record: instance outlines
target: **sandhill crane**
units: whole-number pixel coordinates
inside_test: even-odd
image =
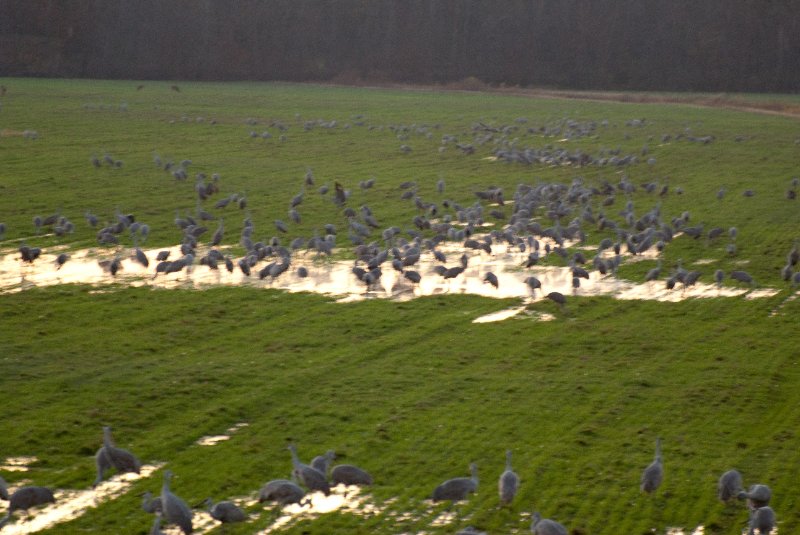
[[[723,473],[718,482],[718,497],[721,501],[726,502],[733,498],[738,496],[743,489],[742,478],[741,474],[737,470],[733,469]]]
[[[21,510],[26,510],[32,507],[48,503],[55,503],[55,498],[52,491],[46,487],[36,486],[24,486],[17,489],[14,493],[9,496],[9,508],[6,516],[0,520],[0,527],[1,529],[10,518],[14,511]]]
[[[303,463],[299,460],[295,446],[291,443],[288,447],[292,457],[293,473],[298,481],[307,487],[311,490],[317,490],[321,491],[326,495],[330,495],[330,487],[326,479],[325,475],[310,466]]]
[[[228,523],[241,522],[247,519],[247,516],[242,509],[230,501],[223,501],[215,504],[210,497],[204,502],[211,517],[223,523]]]
[[[653,462],[645,468],[642,474],[640,487],[643,492],[650,493],[654,492],[660,485],[663,479],[663,463],[661,451],[661,439],[657,437],[656,441],[655,456]]]
[[[103,426],[103,445],[97,452],[95,456],[97,475],[94,486],[98,485],[103,479],[106,470],[113,467],[120,473],[132,472],[138,474],[140,471],[141,463],[133,454],[126,450],[114,446],[110,426]]]
[[[371,475],[362,469],[353,465],[344,464],[340,465],[334,466],[331,472],[331,478],[335,486],[336,485],[340,484],[351,485],[373,485],[373,479]]]
[[[531,532],[535,535],[568,535],[567,529],[562,524],[550,519],[543,519],[538,511],[533,514],[533,519],[531,527]]]
[[[776,521],[775,514],[771,507],[767,506],[763,506],[756,509],[751,512],[748,535],[755,535],[755,531],[757,528],[759,535],[769,535],[774,527]]]
[[[192,523],[192,519],[193,513],[186,503],[179,497],[170,491],[170,480],[173,474],[169,469],[164,472],[164,479],[161,494],[162,515],[167,524],[175,524],[187,535],[193,532]]]
[[[498,485],[500,500],[502,504],[510,504],[513,500],[517,492],[519,485],[519,476],[512,470],[511,461],[512,454],[511,450],[506,450],[506,465],[505,470],[500,476]]]
[[[320,455],[313,458],[311,462],[311,467],[317,470],[321,473],[325,475],[328,473],[329,464],[336,458],[334,450],[328,450],[324,455]]]
[[[294,503],[300,503],[305,495],[305,491],[298,485],[291,481],[283,479],[273,480],[267,483],[260,489],[259,496],[259,503],[270,501],[274,501],[282,505],[286,505]]]
[[[442,483],[435,488],[432,494],[432,500],[437,501],[448,500],[457,501],[466,499],[467,495],[476,491],[478,486],[477,467],[475,463],[470,464],[471,477],[461,477],[450,479]]]

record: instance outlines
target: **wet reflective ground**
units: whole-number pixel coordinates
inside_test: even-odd
[[[390,298],[400,300],[447,293],[464,293],[496,298],[523,298],[540,301],[548,292],[559,292],[566,296],[589,296],[608,295],[620,299],[648,299],[673,302],[691,298],[731,297],[743,295],[747,298],[769,297],[779,292],[771,288],[754,289],[747,286],[718,286],[701,280],[712,281],[710,269],[695,285],[684,288],[679,284],[672,290],[667,289],[664,279],[640,284],[622,280],[610,274],[604,275],[587,265],[589,278],[578,278],[579,287],[575,288],[571,268],[567,266],[543,266],[523,267],[528,254],[502,245],[494,245],[491,253],[469,251],[467,267],[456,277],[447,279],[435,272],[434,268],[441,265],[430,252],[423,252],[418,263],[405,269],[417,271],[421,277],[419,283],[413,283],[385,262],[380,280],[368,286],[351,272],[355,262],[320,259],[309,253],[296,253],[292,258],[290,269],[277,277],[258,278],[258,270],[268,262],[263,261],[254,267],[250,276],[245,276],[237,266],[229,273],[222,264],[218,269],[212,269],[195,261],[194,265],[177,273],[155,274],[156,256],[160,250],[144,250],[149,262],[148,269],[134,259],[131,250],[121,250],[118,254],[97,248],[72,252],[69,260],[57,269],[56,258],[59,251],[46,251],[32,264],[21,262],[19,252],[5,249],[0,257],[0,292],[13,292],[31,288],[73,283],[95,285],[99,289],[112,284],[165,288],[204,289],[219,286],[246,286],[270,288],[293,292],[310,292],[333,296],[344,302],[370,298]],[[541,288],[532,292],[524,280],[533,275],[541,282]],[[120,259],[120,269],[114,276],[109,271],[109,264],[117,255]],[[487,271],[497,276],[498,288],[484,281]],[[460,255],[448,254],[447,268],[458,265]],[[179,248],[170,248],[170,260],[181,258]],[[302,266],[309,274],[302,278],[296,271]],[[439,247],[442,252],[449,253],[445,247]]]
[[[12,522],[0,529],[3,535],[14,535],[34,533],[76,518],[84,514],[88,509],[96,507],[104,502],[116,499],[127,492],[135,481],[149,476],[162,465],[143,465],[140,474],[130,473],[116,475],[108,480],[101,482],[95,489],[81,490],[54,490],[56,502],[41,508],[31,509],[28,515],[20,511],[14,513]],[[13,493],[17,487],[9,487],[9,493]],[[8,458],[4,464],[10,464]]]

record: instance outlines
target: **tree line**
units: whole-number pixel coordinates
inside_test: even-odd
[[[584,89],[707,91],[796,92],[800,83],[800,4],[791,0],[476,0],[236,0],[85,0],[77,3],[60,0],[0,0],[0,75],[181,80],[257,80],[451,83],[473,77],[492,84]]]

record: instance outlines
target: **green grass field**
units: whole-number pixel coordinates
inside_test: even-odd
[[[0,219],[7,227],[1,254],[12,254],[22,242],[45,249],[97,247],[95,233],[82,218],[87,209],[113,223],[117,209],[152,227],[147,246],[172,246],[181,239],[172,219],[196,209],[195,173],[220,173],[220,195],[246,194],[248,209],[225,208],[226,244],[239,255],[238,234],[245,215],[255,222],[255,238],[269,240],[311,167],[316,180],[300,208],[304,218],[287,237],[310,237],[328,222],[347,227],[340,210],[315,188],[338,181],[353,192],[347,206],[369,205],[382,225],[410,228],[415,205],[400,199],[400,182],[416,180],[420,196],[439,202],[436,181],[446,179],[445,197],[467,206],[475,202],[474,190],[503,186],[508,199],[518,184],[620,181],[669,183],[670,193],[662,198],[639,189],[630,198],[639,214],[659,204],[666,221],[689,210],[692,224],[738,228],[737,255],[725,254],[726,240],[676,238],[663,252],[664,268],[699,263],[708,283],[714,270],[746,269],[761,285],[781,290],[774,297],[698,299],[672,303],[594,297],[571,299],[566,313],[545,300],[529,304],[529,310],[556,314],[556,321],[540,322],[527,315],[497,323],[472,324],[473,318],[520,303],[455,294],[400,302],[374,299],[342,305],[330,297],[243,287],[195,291],[65,286],[16,292],[0,289],[0,406],[0,458],[30,455],[38,459],[28,472],[0,472],[12,486],[22,480],[59,489],[87,489],[94,480],[94,453],[101,444],[103,425],[112,425],[118,445],[134,452],[145,462],[164,462],[177,476],[172,489],[191,504],[254,494],[266,481],[290,476],[289,443],[294,442],[305,460],[329,450],[372,473],[377,483],[365,493],[380,510],[366,516],[337,511],[289,524],[284,533],[451,533],[469,524],[491,533],[527,533],[535,509],[581,534],[643,534],[704,525],[706,534],[740,534],[748,515],[742,503],[724,505],[716,499],[716,479],[726,470],[737,467],[746,482],[770,485],[781,535],[800,531],[794,481],[800,458],[800,372],[797,349],[798,301],[779,273],[800,230],[800,209],[784,196],[798,168],[800,122],[790,118],[672,105],[602,103],[483,94],[244,83],[180,83],[180,93],[165,82],[95,81],[0,79],[8,91],[0,100]],[[451,142],[440,152],[444,134],[472,143],[476,123],[498,128],[517,125],[502,136],[522,146],[557,146],[594,153],[605,148],[638,155],[646,144],[650,153],[630,167],[528,166],[489,161],[496,139],[464,156]],[[45,533],[148,533],[153,518],[139,509],[139,493],[161,489],[161,472],[137,481],[126,494]],[[477,463],[481,481],[477,494],[452,508],[457,517],[445,527],[432,524],[449,506],[424,501],[440,481],[468,474],[469,462]],[[511,507],[499,507],[497,489],[506,449],[512,449],[522,488]],[[639,478],[662,436],[666,477],[652,497],[639,492]],[[526,132],[568,120],[600,123],[592,135],[570,140]],[[215,529],[213,533],[257,533],[282,515],[277,507],[254,505],[247,510],[258,518],[246,524]],[[65,237],[35,234],[32,218],[58,212],[75,222],[75,232]],[[187,181],[177,181],[153,163],[154,151],[164,160],[192,160]],[[202,436],[219,434],[241,421],[249,424],[215,447],[194,444]],[[641,282],[654,261],[622,264],[620,276]],[[122,168],[93,167],[89,157],[107,153],[124,162]],[[587,242],[594,245],[612,233],[586,224]],[[677,134],[716,137],[709,145],[674,139]],[[616,220],[627,199],[621,196],[605,211]],[[362,191],[357,183],[373,176],[376,187]],[[644,126],[626,126],[631,119],[645,119]],[[276,121],[288,127],[281,141]],[[249,136],[267,130],[271,139]]]

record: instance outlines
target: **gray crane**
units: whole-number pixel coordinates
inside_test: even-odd
[[[490,272],[487,272],[484,277],[483,280],[484,283],[488,283],[487,282],[497,289],[499,286],[499,282],[497,277],[494,273]]]
[[[125,473],[130,472],[139,474],[141,463],[133,454],[126,450],[114,446],[110,426],[103,426],[103,445],[97,452],[95,456],[95,460],[97,471],[97,476],[93,486],[96,486],[103,480],[106,470],[113,467],[120,473]]]
[[[750,509],[755,509],[766,506],[769,504],[771,497],[771,489],[767,485],[759,484],[751,485],[747,492],[741,492],[737,495],[739,499],[747,499],[747,504]]]
[[[222,241],[224,236],[224,222],[221,218],[218,227],[212,236],[211,245],[215,246],[219,245]]]
[[[564,312],[566,301],[565,296],[559,292],[550,292],[545,296],[549,299],[559,305],[560,309]]]
[[[135,255],[136,261],[146,268],[149,267],[149,261],[147,257],[143,251],[138,247],[136,247],[135,250]]]
[[[211,498],[207,498],[204,503],[211,517],[223,523],[230,523],[241,522],[247,519],[247,516],[244,511],[231,501],[222,501],[215,504]]]
[[[726,502],[733,498],[738,496],[743,490],[742,476],[737,470],[733,469],[723,473],[718,482],[718,497],[721,501]]]
[[[178,526],[184,534],[189,534],[193,532],[192,521],[193,512],[182,499],[170,491],[170,481],[173,474],[169,469],[164,472],[164,479],[161,492],[162,515],[167,524],[174,524]]]
[[[325,475],[308,465],[301,462],[297,456],[296,447],[291,443],[288,448],[292,455],[293,473],[299,482],[311,490],[318,490],[323,492],[326,496],[330,494],[330,487],[326,479]]]
[[[291,208],[295,208],[300,205],[303,201],[304,195],[304,191],[302,191],[295,195],[290,202]]]
[[[735,270],[730,272],[729,277],[734,280],[751,285],[751,286],[755,285],[755,281],[751,275],[744,271],[739,270]]]
[[[116,276],[117,273],[122,267],[121,257],[117,256],[108,264],[108,269],[112,276]]]
[[[661,438],[657,438],[656,441],[655,456],[653,462],[645,468],[642,474],[640,487],[642,492],[650,493],[654,492],[661,485],[663,478],[663,463],[661,449]]]
[[[657,263],[657,266],[653,268],[648,271],[645,277],[645,281],[648,282],[654,281],[659,278],[662,267],[662,263],[660,258]]]
[[[368,486],[373,484],[373,479],[371,475],[361,468],[348,464],[343,464],[334,466],[331,472],[331,477],[334,485],[342,484],[347,485],[366,485]]]
[[[700,271],[693,270],[686,273],[683,279],[683,290],[685,291],[688,286],[693,286],[695,284],[702,274]]]
[[[329,464],[336,458],[334,450],[329,450],[323,455],[317,456],[312,459],[311,463],[311,467],[317,470],[321,473],[325,475],[328,473]]]
[[[61,253],[57,256],[56,260],[57,270],[60,270],[63,265],[69,260],[70,256],[66,253]]]
[[[717,269],[714,274],[714,278],[718,289],[722,287],[722,285],[724,278],[724,271],[720,269]]]
[[[772,508],[768,506],[764,506],[756,509],[751,512],[750,518],[748,535],[755,535],[755,531],[757,528],[759,535],[769,535],[774,527],[776,522],[775,514]]]
[[[153,498],[152,492],[148,491],[142,494],[142,502],[141,506],[143,511],[150,514],[159,513],[162,511],[161,498],[158,496]]]
[[[539,279],[533,276],[528,276],[524,281],[530,289],[533,298],[535,296],[535,289],[541,289],[542,287],[541,283]]]
[[[9,508],[6,516],[0,522],[0,528],[6,524],[15,510],[26,510],[32,507],[48,503],[55,503],[55,498],[52,491],[46,487],[36,486],[25,486],[17,489],[9,498]]]
[[[500,475],[498,486],[500,501],[504,504],[510,504],[513,500],[518,490],[519,484],[519,476],[513,471],[511,462],[512,458],[512,450],[506,450],[506,464],[505,471]]]
[[[543,519],[539,512],[535,512],[532,519],[531,532],[535,535],[568,535],[568,531],[562,524],[550,519]]]
[[[259,503],[270,501],[274,501],[284,506],[293,503],[301,503],[306,492],[298,485],[295,482],[284,479],[273,480],[267,483],[260,489],[259,496]]]
[[[418,284],[421,280],[421,276],[417,271],[411,270],[407,270],[403,272],[403,276],[408,280],[414,284]]]
[[[458,501],[466,499],[467,495],[471,493],[476,492],[478,484],[477,467],[475,463],[470,464],[471,477],[460,477],[447,480],[436,487],[433,492],[431,497],[433,501],[440,501],[445,500]]]

